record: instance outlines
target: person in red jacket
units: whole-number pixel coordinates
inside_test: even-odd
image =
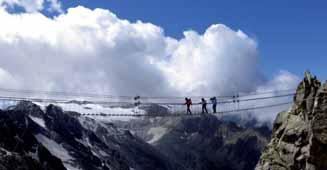
[[[187,99],[189,98],[185,98],[185,104],[187,107],[187,114],[191,114],[190,115],[192,114],[190,108],[192,104],[192,102],[191,98]]]

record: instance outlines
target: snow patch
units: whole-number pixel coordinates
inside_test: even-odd
[[[72,166],[71,167],[71,163],[74,159],[69,155],[69,153],[64,147],[53,140],[41,134],[40,134],[35,135],[35,136],[38,142],[39,142],[48,149],[51,154],[60,159],[63,163],[66,169],[71,170],[81,170],[77,168],[76,168]]]
[[[36,136],[35,134],[36,139],[49,150],[51,154],[59,158],[63,161],[68,161],[73,159],[69,154],[67,150],[64,147],[53,140],[48,138],[45,136],[41,134],[37,134]]]
[[[13,106],[17,105],[17,102],[13,101],[2,100],[1,102],[0,100],[0,109],[4,110],[11,106]]]
[[[45,121],[41,118],[36,117],[29,115],[30,120],[31,119],[40,126],[46,129]]]
[[[159,140],[160,139],[166,134],[167,130],[166,128],[160,127],[153,127],[155,128],[150,128],[150,130],[148,132],[149,135],[153,135],[152,139],[149,141],[147,142],[149,143],[153,143]]]
[[[82,170],[82,169],[74,167],[69,164],[64,164],[65,168],[68,170]]]
[[[55,104],[60,107],[65,111],[70,111],[77,112],[83,114],[100,114],[100,113],[105,115],[110,114],[118,114],[122,115],[127,114],[145,114],[145,111],[136,107],[127,108],[123,108],[123,106],[119,107],[106,107],[99,104],[87,104],[67,103],[57,103],[59,104]],[[89,117],[93,119],[107,122],[119,120],[122,121],[128,121],[132,119],[138,119],[138,117],[117,116],[95,116],[90,115],[86,116]],[[45,111],[48,104],[47,103],[35,102],[35,104],[39,105],[41,109]]]
[[[8,151],[5,149],[0,147],[0,151],[5,153],[5,155],[13,156],[11,155],[13,155],[12,152]]]

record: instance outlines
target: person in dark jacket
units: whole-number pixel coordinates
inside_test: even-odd
[[[206,106],[207,106],[207,101],[203,98],[201,99],[202,109],[202,114],[207,113],[208,113]]]
[[[185,104],[187,107],[187,114],[190,114],[191,116],[192,113],[190,108],[192,104],[192,102],[191,98],[185,98]]]
[[[210,98],[212,105],[213,113],[217,113],[216,109],[217,107],[217,98],[215,97],[211,97],[213,98]]]

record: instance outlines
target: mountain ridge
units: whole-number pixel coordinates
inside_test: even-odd
[[[159,170],[164,169],[181,169],[176,165],[170,161],[158,151],[146,143],[134,136],[128,131],[118,129],[113,125],[107,124],[103,124],[86,117],[82,117],[77,114],[64,112],[61,108],[53,105],[49,105],[44,113],[37,105],[30,102],[21,102],[18,105],[0,113],[0,120],[4,122],[0,125],[1,134],[5,134],[0,139],[0,147],[8,153],[1,152],[4,159],[18,151],[19,159],[33,160],[28,162],[21,162],[25,169],[38,169],[34,166],[40,167],[39,169],[59,170],[64,169],[103,170],[107,169],[128,170],[132,168],[136,170],[145,169],[155,169]],[[60,168],[55,167],[57,163],[51,167],[49,163],[54,161],[48,160],[42,161],[39,150],[34,148],[45,148],[49,157],[58,159],[58,165],[65,165]],[[3,170],[11,170],[12,163],[8,162],[2,162]],[[18,143],[16,150],[12,143]],[[12,131],[17,128],[18,135]],[[9,138],[13,142],[7,142]],[[33,120],[39,120],[37,123]],[[9,128],[7,124],[11,125]]]
[[[289,112],[282,112],[278,114],[273,126],[273,132],[271,140],[264,150],[255,170],[327,170],[327,82],[323,84],[308,72],[306,72],[305,77],[299,85],[294,98],[294,104]]]

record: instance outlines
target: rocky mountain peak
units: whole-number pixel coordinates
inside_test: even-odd
[[[128,131],[117,128],[113,124],[100,122],[88,117],[84,117],[77,113],[69,112],[65,111],[60,107],[50,104],[43,110],[37,105],[31,102],[23,101],[7,109],[0,111],[0,170],[10,170],[14,169],[29,170],[70,170],[74,169],[89,170],[128,170],[132,169],[139,170],[147,169],[160,170],[184,170],[181,166],[173,162],[155,148],[136,137]]]
[[[272,138],[270,142],[264,150],[255,170],[323,170],[327,169],[327,83],[321,85],[320,81],[314,76],[313,76],[307,71],[304,78],[300,83],[296,91],[294,99],[294,104],[289,112],[280,112],[274,123]]]

